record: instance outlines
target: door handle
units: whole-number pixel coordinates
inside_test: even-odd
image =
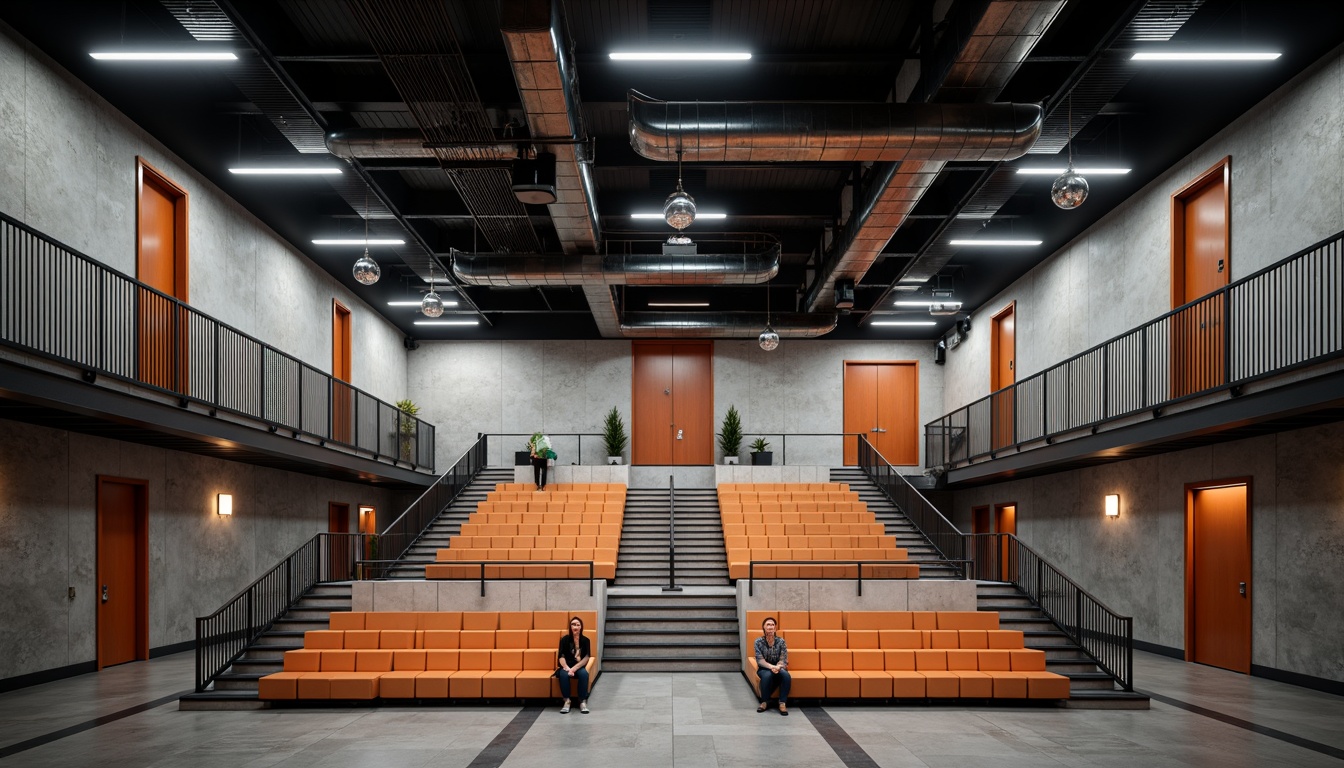
[[[1246,582],[1239,582],[1239,594],[1242,596],[1246,596],[1247,592],[1247,586]]]
[[[882,428],[876,428],[872,431],[879,433],[886,433],[887,431],[886,429]]]
[[[676,437],[675,439],[680,440],[684,439],[683,438],[683,430],[678,428],[677,432]]]
[[[108,602],[109,598],[108,591],[108,585],[104,584],[101,590],[101,602],[104,603]]]

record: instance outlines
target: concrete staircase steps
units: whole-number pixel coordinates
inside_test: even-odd
[[[959,565],[947,563],[932,544],[904,514],[862,470],[856,467],[831,468],[829,478],[830,482],[848,483],[851,488],[874,514],[876,520],[884,524],[886,533],[895,537],[897,546],[906,549],[909,562],[920,565],[920,578],[943,579],[961,579],[963,574]]]
[[[602,666],[604,671],[657,671],[661,672],[738,671],[741,665],[738,655],[738,624],[735,592],[726,586],[714,589],[712,594],[698,593],[689,585],[686,592],[665,592],[620,586],[608,590]]]
[[[632,489],[628,490],[614,586],[667,586],[671,580],[671,558],[669,542],[672,523],[669,492],[664,489]],[[678,585],[703,586],[725,586],[729,583],[727,565],[715,491],[711,489],[681,489],[676,492],[675,549],[676,580]]]
[[[459,533],[461,525],[466,522],[469,516],[498,484],[513,482],[513,467],[488,467],[483,469],[452,503],[442,511],[405,554],[389,571],[388,577],[395,579],[422,579],[424,574],[423,566],[436,560],[437,550],[449,547],[451,538]]]

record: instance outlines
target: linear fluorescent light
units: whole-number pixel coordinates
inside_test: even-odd
[[[313,239],[312,243],[316,245],[335,245],[376,246],[403,245],[405,241],[401,239]]]
[[[1042,244],[1042,240],[1029,240],[991,239],[953,239],[948,241],[950,245],[969,246],[1016,247],[1023,247],[1038,246]]]
[[[155,52],[145,51],[143,52],[91,52],[90,56],[96,60],[113,61],[232,61],[238,58],[233,52],[177,52],[167,51]]]
[[[725,219],[727,214],[723,212],[698,212],[694,215],[696,219]],[[631,219],[657,219],[661,220],[665,218],[664,214],[659,212],[645,213],[631,213]]]
[[[871,324],[875,326],[932,326],[936,325],[936,321],[919,320],[917,321],[873,321]]]
[[[479,324],[479,320],[474,319],[468,320],[421,320],[413,321],[413,324],[419,326],[474,326]]]
[[[963,303],[959,300],[949,299],[944,299],[940,300],[922,300],[918,301],[904,300],[899,300],[892,303],[896,306],[909,307],[927,307],[937,305],[950,305],[954,304],[959,306]]]
[[[238,167],[228,169],[229,173],[237,175],[338,175],[343,172],[338,168],[328,167],[289,168],[277,167]]]
[[[752,54],[748,52],[672,52],[612,52],[608,54],[611,61],[652,61],[675,62],[731,61],[743,61],[752,59]]]
[[[419,308],[423,305],[421,301],[390,301],[386,304],[391,307],[412,307]],[[458,302],[449,300],[443,300],[442,302],[445,307],[453,307],[458,306]]]
[[[1121,175],[1128,174],[1131,170],[1130,168],[1108,167],[1078,167],[1073,170],[1083,176],[1106,175]],[[1063,167],[1034,167],[1032,168],[1018,168],[1016,173],[1027,175],[1044,175],[1057,176],[1066,172],[1067,168]]]
[[[1179,52],[1175,51],[1163,52],[1140,52],[1133,54],[1131,60],[1136,61],[1266,61],[1278,59],[1282,55],[1277,52]]]
[[[709,302],[649,302],[647,306],[652,307],[709,307]]]

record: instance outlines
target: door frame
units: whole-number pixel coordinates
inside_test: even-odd
[[[845,409],[848,395],[845,391],[845,383],[848,379],[849,366],[907,366],[913,368],[914,380],[914,410],[912,422],[915,432],[915,465],[898,464],[892,466],[916,466],[924,459],[919,442],[920,384],[920,361],[916,359],[890,359],[882,360],[860,359],[842,359],[841,401],[842,411],[841,415],[842,459],[842,466],[856,466],[858,439],[855,443],[855,464],[846,463],[848,435],[844,428],[846,418]]]
[[[1224,272],[1224,284],[1230,282],[1231,258],[1230,154],[1222,158],[1171,195],[1171,305],[1173,309],[1187,303],[1185,299],[1185,215],[1187,201],[1210,186],[1221,182],[1223,186],[1225,267]]]
[[[990,324],[991,408],[990,445],[993,453],[1017,443],[1015,398],[1016,390],[996,395],[1006,386],[1016,385],[1016,301],[1014,300],[992,315]],[[1009,370],[1012,374],[1012,383],[1006,384],[1002,381],[1000,373],[1002,358],[1004,354],[1000,340],[1000,332],[1004,318],[1012,316],[1014,326]]]
[[[142,236],[141,228],[142,200],[146,182],[163,188],[174,198],[174,288],[171,294],[183,303],[189,303],[189,232],[188,221],[189,195],[187,191],[145,160],[142,156],[136,156],[136,179],[135,183],[136,217],[136,275],[139,280]]]
[[[1248,674],[1253,650],[1254,585],[1253,580],[1253,513],[1252,476],[1238,476],[1228,478],[1184,484],[1185,524],[1185,652],[1184,659],[1189,662],[1194,662],[1196,641],[1195,616],[1195,575],[1194,504],[1195,494],[1199,491],[1228,487],[1243,486],[1245,490],[1246,528],[1246,548],[1248,556],[1248,563],[1252,566],[1247,575],[1247,585],[1248,597],[1252,600],[1244,628],[1247,637],[1248,651],[1247,666]]]
[[[149,656],[148,592],[149,588],[148,547],[148,480],[96,474],[95,521],[95,569],[93,591],[95,602],[95,668],[101,671],[105,666],[101,653],[100,635],[103,631],[103,612],[97,607],[101,605],[99,583],[102,575],[100,557],[104,512],[102,500],[105,485],[111,483],[135,486],[135,507],[134,511],[136,532],[135,555],[136,586],[134,600],[136,639],[136,660],[147,660]]]
[[[631,373],[630,380],[631,434],[631,466],[714,466],[718,435],[715,422],[715,395],[714,365],[716,349],[713,339],[652,339],[634,339],[630,341],[630,353]],[[706,384],[709,388],[709,402],[705,422],[699,426],[707,429],[708,463],[686,463],[677,461],[677,449],[670,427],[667,433],[669,464],[652,464],[637,460],[635,435],[639,430],[649,428],[643,419],[644,411],[638,407],[642,402],[639,386],[645,382],[636,378],[640,360],[644,356],[641,350],[664,346],[672,348],[669,386],[668,394],[673,398],[669,405],[671,418],[677,419],[676,357],[678,347],[705,351],[705,360],[708,367]],[[683,457],[690,449],[682,448]],[[646,455],[641,454],[637,459],[647,459]]]
[[[1002,353],[1000,346],[998,329],[1004,317],[1011,314],[1014,320],[1014,326],[1012,360],[1013,383],[1016,383],[1016,368],[1015,364],[1016,352],[1016,301],[1013,300],[991,316],[991,375],[990,390],[992,394],[1005,386],[999,379],[999,366]]]

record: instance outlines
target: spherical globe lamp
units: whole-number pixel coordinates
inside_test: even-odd
[[[432,318],[437,318],[443,315],[444,309],[444,305],[442,299],[435,291],[432,290],[422,298],[421,307],[421,312],[426,316]]]
[[[772,351],[779,347],[780,339],[779,334],[772,329],[768,324],[766,328],[759,336],[758,343],[761,349],[765,351]]]
[[[1086,200],[1089,192],[1089,185],[1085,178],[1075,172],[1072,165],[1053,182],[1051,189],[1051,199],[1057,207],[1067,210],[1076,208]]]
[[[372,285],[378,282],[381,275],[381,271],[379,265],[370,257],[367,248],[364,253],[355,263],[353,269],[353,276],[360,283],[367,286]]]

